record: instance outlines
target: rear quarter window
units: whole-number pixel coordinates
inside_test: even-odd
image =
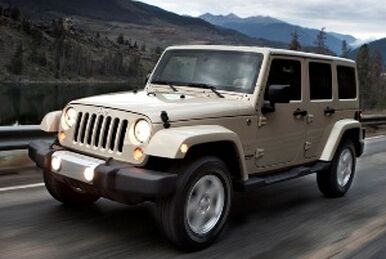
[[[357,96],[356,77],[355,70],[353,67],[343,66],[337,66],[338,87],[339,91],[339,99],[355,99]]]

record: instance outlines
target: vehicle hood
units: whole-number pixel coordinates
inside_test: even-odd
[[[243,115],[252,115],[254,111],[254,107],[248,102],[240,100],[230,100],[226,98],[208,97],[184,94],[185,98],[181,98],[181,94],[173,93],[162,93],[150,94],[143,91],[136,93],[131,92],[117,93],[97,96],[81,99],[71,102],[71,104],[102,107],[122,110],[143,115],[147,117],[154,123],[158,123],[162,122],[160,115],[162,111],[166,111],[171,122],[176,121],[181,121],[212,118],[240,116]]]

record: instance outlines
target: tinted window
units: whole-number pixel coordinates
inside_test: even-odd
[[[291,94],[291,100],[301,100],[301,63],[300,61],[280,59],[273,59],[271,66],[267,86],[274,85],[289,85]]]
[[[355,99],[357,94],[356,91],[356,81],[355,70],[353,67],[339,66],[337,68],[338,81],[339,93],[339,99]]]
[[[330,64],[322,63],[311,62],[309,65],[310,81],[310,86],[311,100],[319,100],[332,99],[332,70]]]

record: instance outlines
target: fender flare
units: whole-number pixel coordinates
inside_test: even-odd
[[[60,131],[59,130],[59,128],[62,112],[63,111],[54,111],[45,115],[40,125],[40,129],[46,132],[51,132],[51,133]]]
[[[231,142],[234,146],[239,157],[238,158],[241,170],[241,177],[246,178],[246,168],[245,161],[241,158],[244,158],[244,151],[240,139],[236,133],[224,127],[217,125],[201,125],[199,126],[184,126],[175,128],[163,129],[155,133],[155,134],[151,139],[149,143],[144,150],[145,155],[174,159],[181,159],[185,158],[186,153],[181,152],[181,145],[186,144],[190,150],[190,148],[196,145],[224,141]]]
[[[337,121],[333,127],[328,139],[320,157],[320,160],[328,162],[332,161],[333,158],[338,147],[339,146],[343,136],[347,130],[354,129],[361,129],[361,124],[359,121],[351,119],[345,119],[343,120]],[[361,130],[359,130],[359,134],[363,134]],[[359,139],[361,139],[361,136],[359,136]]]

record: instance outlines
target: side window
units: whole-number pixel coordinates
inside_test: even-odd
[[[337,66],[338,85],[339,91],[339,99],[354,99],[357,97],[356,86],[356,81],[355,70],[353,67],[341,66]]]
[[[291,93],[291,100],[301,100],[301,62],[296,60],[278,59],[274,59],[271,64],[271,66],[267,86],[272,85],[289,85]]]
[[[310,92],[310,96],[311,100],[327,100],[332,99],[332,69],[330,64],[313,62],[309,62],[309,66]]]

